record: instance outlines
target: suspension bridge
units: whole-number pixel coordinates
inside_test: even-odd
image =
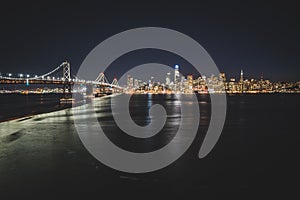
[[[36,75],[32,77],[28,75],[19,74],[19,77],[12,77],[12,74],[6,74],[9,76],[0,76],[0,84],[27,84],[25,85],[34,84],[42,84],[63,85],[63,93],[65,94],[65,98],[70,98],[73,91],[73,88],[77,85],[82,85],[86,86],[88,92],[90,93],[86,95],[90,95],[118,93],[123,92],[123,88],[119,86],[118,81],[115,77],[111,83],[110,83],[103,73],[100,73],[95,80],[87,80],[81,79],[71,74],[71,67],[69,62],[66,61],[51,71],[42,75]]]

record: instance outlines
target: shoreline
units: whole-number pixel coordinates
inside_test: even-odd
[[[0,124],[3,123],[13,121],[21,121],[27,119],[29,119],[37,115],[45,114],[54,112],[61,111],[67,109],[72,108],[72,105],[71,107],[67,107],[63,108],[50,111],[41,112],[37,113],[24,115],[10,118],[4,120],[0,120]]]

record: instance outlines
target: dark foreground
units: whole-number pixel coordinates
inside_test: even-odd
[[[116,171],[105,166],[91,156],[83,146],[78,136],[75,128],[71,109],[51,113],[9,122],[0,123],[0,191],[1,199],[9,199],[31,197],[36,199],[53,198],[95,197],[95,199],[103,199],[117,197],[126,199],[135,198],[142,199],[152,197],[158,199],[175,197],[204,199],[217,197],[219,198],[260,199],[278,197],[288,198],[297,195],[299,186],[299,148],[300,138],[299,131],[300,95],[237,95],[228,97],[228,106],[227,117],[221,137],[212,152],[203,159],[199,159],[197,155],[204,135],[208,125],[210,113],[209,98],[205,96],[199,96],[201,119],[199,132],[191,147],[179,160],[167,167],[155,172],[144,174],[131,174]],[[145,146],[134,141],[132,145],[129,139],[122,136],[115,126],[112,118],[109,114],[110,98],[103,98],[95,101],[98,118],[104,130],[109,138],[122,147],[136,151],[146,151]],[[149,100],[148,96],[139,95],[132,99],[132,115],[137,124],[142,125],[146,119],[145,112]],[[157,149],[169,141],[176,126],[170,127],[165,132],[169,137],[162,136],[156,141],[148,141],[147,148]],[[163,95],[153,96],[149,99],[155,103],[173,102],[172,98]],[[169,110],[168,114],[176,114],[177,110]],[[175,116],[172,120],[178,120]]]

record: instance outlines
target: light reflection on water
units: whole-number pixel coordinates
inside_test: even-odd
[[[104,192],[112,194],[118,191],[128,191],[132,192],[132,188],[138,188],[142,194],[150,194],[155,188],[168,195],[179,190],[184,194],[193,191],[197,194],[205,192],[213,193],[217,191],[230,192],[253,192],[259,189],[269,187],[269,189],[292,187],[290,177],[299,178],[299,166],[297,158],[299,153],[299,122],[299,96],[285,95],[250,95],[232,96],[228,97],[228,112],[224,130],[219,141],[209,156],[201,160],[197,157],[202,139],[210,119],[210,102],[208,96],[198,96],[201,115],[198,137],[188,151],[180,159],[170,166],[157,172],[139,175],[118,172],[103,165],[91,156],[83,146],[74,127],[74,118],[89,119],[94,111],[108,138],[121,148],[139,152],[145,152],[162,147],[174,137],[174,132],[180,120],[180,106],[175,97],[171,95],[152,95],[151,103],[148,96],[139,95],[132,98],[132,117],[135,122],[140,125],[146,124],[149,105],[160,103],[167,108],[168,119],[163,132],[155,137],[144,140],[133,139],[120,131],[115,125],[110,110],[110,98],[95,99],[92,104],[80,106],[74,109],[64,110],[8,122],[0,123],[0,182],[1,198],[4,194],[9,197],[16,195],[22,197],[27,193],[38,193],[42,195],[63,193],[69,196],[77,196],[80,191],[85,190],[87,194],[94,190],[97,196]],[[83,107],[89,107],[90,110],[86,111]]]

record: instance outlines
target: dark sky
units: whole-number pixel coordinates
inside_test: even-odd
[[[15,73],[41,74],[49,71],[65,60],[70,60],[74,72],[78,68],[85,57],[94,47],[107,38],[122,31],[133,28],[151,26],[170,28],[186,34],[198,41],[208,52],[214,60],[221,71],[225,71],[228,77],[238,77],[241,67],[244,71],[245,76],[258,78],[262,75],[272,80],[299,80],[300,69],[299,65],[300,61],[299,51],[300,39],[299,11],[296,5],[284,0],[277,4],[272,1],[262,3],[253,1],[241,1],[244,3],[237,3],[226,1],[211,1],[203,3],[196,1],[192,3],[185,1],[178,2],[162,1],[139,1],[134,3],[127,1],[118,2],[112,1],[101,1],[91,2],[85,1],[81,3],[56,1],[30,3],[29,1],[13,2],[8,5],[2,4],[0,9],[1,13],[0,51],[1,55],[0,66],[0,72],[3,74],[8,72]],[[144,56],[151,56],[152,54],[146,53],[135,56],[137,60],[132,62],[135,64],[150,60]],[[181,62],[172,56],[165,63],[171,64]],[[128,59],[124,64],[130,66],[132,59]],[[183,74],[189,73],[189,69],[182,69]],[[114,76],[120,76],[120,72],[116,71]],[[154,60],[160,61],[159,56],[157,56]]]

